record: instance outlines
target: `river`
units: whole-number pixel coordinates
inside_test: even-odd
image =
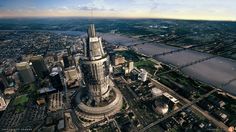
[[[207,84],[212,85],[225,91],[235,96],[236,96],[236,80],[235,80],[231,82],[227,85],[223,87],[222,86],[222,85],[227,83],[231,80],[236,79],[236,60],[234,60],[222,57],[214,57],[214,58],[186,67],[182,69],[182,72],[191,77],[194,79],[204,82]],[[159,54],[179,49],[177,48],[172,46],[168,46],[163,44],[155,44],[151,43],[139,44],[143,42],[136,39],[132,39],[127,37],[125,40],[123,35],[121,38],[120,35],[113,35],[112,40],[109,38],[107,41],[111,43],[114,43],[114,38],[116,39],[115,43],[122,44],[128,46],[130,46],[138,52],[149,56],[154,56],[157,54]],[[167,54],[162,56],[155,57],[153,58],[157,60],[158,61],[176,66],[182,66],[189,63],[200,60],[208,57],[212,55],[210,54],[204,53],[196,51],[190,50],[183,50],[179,52],[175,52],[171,54]],[[106,37],[104,39],[106,40]]]

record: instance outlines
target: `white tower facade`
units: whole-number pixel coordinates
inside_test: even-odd
[[[123,98],[121,92],[115,87],[110,78],[110,67],[109,56],[104,52],[102,44],[101,38],[96,36],[95,28],[94,25],[90,25],[88,32],[88,37],[86,42],[84,42],[84,56],[80,60],[80,69],[83,74],[83,78],[86,87],[82,87],[78,93],[75,97],[75,101],[77,102],[78,111],[78,115],[90,120],[91,119],[99,119],[97,120],[103,119],[107,116],[113,115],[119,112],[122,107],[123,102]]]
[[[110,75],[109,70],[109,59],[108,55],[104,52],[102,44],[102,40],[101,38],[96,36],[95,28],[94,25],[90,25],[89,29],[88,30],[88,37],[86,42],[84,45],[84,55],[85,55],[81,60],[81,72],[82,70],[84,76],[84,80],[88,89],[90,96],[90,98],[96,102],[97,103],[101,102],[102,100],[109,96],[110,87],[109,86],[110,82],[109,75]]]

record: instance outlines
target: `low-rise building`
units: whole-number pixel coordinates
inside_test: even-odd
[[[78,72],[76,68],[77,67],[71,67],[67,69],[64,71],[65,76],[67,81],[72,81],[80,79],[79,78]]]
[[[120,55],[117,55],[113,57],[112,60],[113,65],[117,66],[120,65],[124,64],[125,62],[125,57],[124,57]]]
[[[12,87],[8,87],[10,88],[6,88],[4,91],[4,94],[7,95],[11,95],[15,93],[16,92],[16,88]]]
[[[0,111],[4,111],[6,109],[7,105],[4,98],[2,98],[4,97],[0,95]]]
[[[44,105],[46,103],[45,98],[40,98],[36,100],[37,104],[40,105]]]
[[[60,110],[62,110],[64,106],[63,101],[63,96],[61,92],[56,92],[58,93],[51,94],[49,97],[49,111],[54,112]]]

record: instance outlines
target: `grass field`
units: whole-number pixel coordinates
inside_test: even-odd
[[[149,60],[141,60],[139,61],[134,63],[134,66],[140,69],[144,69],[148,71],[150,74],[154,74],[155,70],[156,72],[155,63]]]
[[[121,51],[115,52],[119,55],[123,55],[121,56],[125,57],[126,60],[131,60],[135,62],[139,61],[142,56],[141,56],[134,51],[130,50],[126,50],[128,51]]]
[[[16,97],[13,103],[15,105],[23,105],[28,102],[29,98],[28,99],[27,95],[22,95],[17,97]]]
[[[37,88],[35,84],[33,83],[26,85],[19,89],[21,90],[18,92],[23,93],[29,93],[27,94],[35,92]]]

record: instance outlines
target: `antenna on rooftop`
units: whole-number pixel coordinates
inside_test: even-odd
[[[91,19],[91,25],[93,22],[93,11],[94,7],[93,9],[94,5],[92,3],[91,10],[91,15],[90,13],[91,17],[90,15]]]

